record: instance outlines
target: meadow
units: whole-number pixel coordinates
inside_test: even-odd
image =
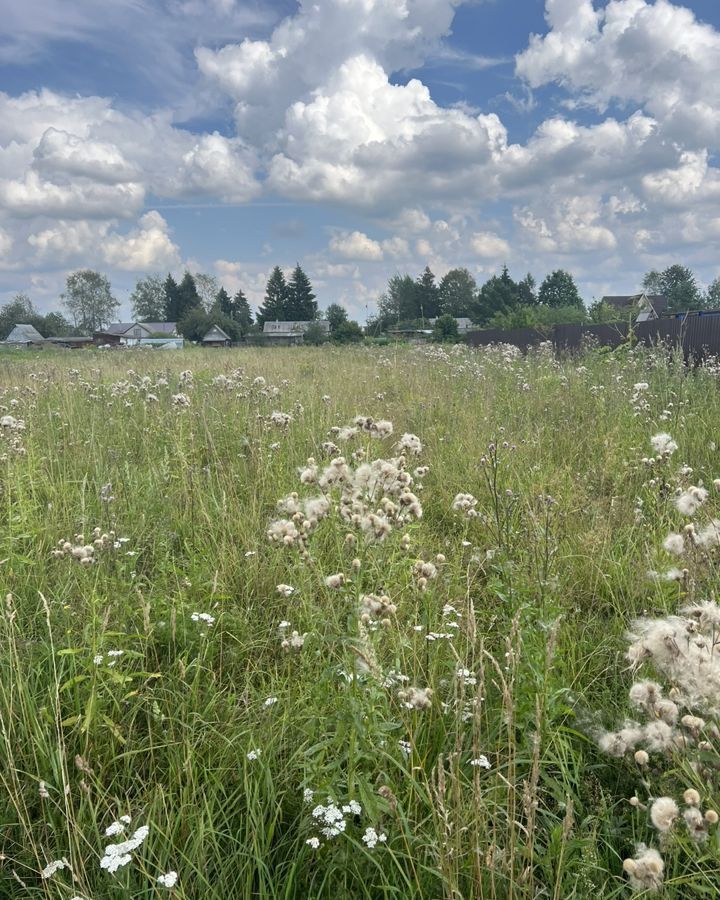
[[[720,396],[716,363],[693,369],[663,350],[592,351],[560,362],[545,347],[524,357],[512,348],[431,347],[9,353],[0,362],[0,897],[345,900],[518,898],[715,897],[720,883],[718,816],[720,669],[715,667],[718,503]]]

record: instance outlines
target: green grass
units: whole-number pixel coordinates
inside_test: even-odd
[[[660,544],[676,516],[640,464],[654,432],[667,429],[681,445],[676,457],[708,484],[720,471],[715,441],[720,402],[712,370],[687,371],[661,353],[589,354],[580,360],[557,362],[550,355],[384,348],[45,354],[0,355],[0,414],[25,420],[26,429],[0,433],[0,587],[6,600],[0,630],[0,897],[150,898],[169,894],[155,880],[170,869],[178,872],[175,898],[354,900],[358,898],[609,898],[626,895],[621,860],[653,832],[627,808],[636,780],[632,767],[601,756],[593,731],[624,716],[629,679],[622,661],[624,629],[638,611],[676,609],[678,586],[648,582],[647,569],[663,566]],[[430,466],[422,482],[423,518],[378,544],[345,543],[349,526],[332,514],[309,540],[309,560],[265,538],[277,501],[295,490],[308,497],[319,491],[299,484],[298,471],[310,455],[325,466],[321,444],[358,414],[393,421],[395,434],[383,440],[357,438],[342,449],[387,459],[402,432],[418,434],[424,453],[409,464]],[[147,839],[115,876],[100,869],[107,825],[125,814],[150,829]],[[128,540],[89,567],[51,554],[60,539],[89,538],[95,526]],[[318,832],[311,810],[328,799],[362,806],[341,835],[315,850],[305,842]],[[386,592],[398,609],[390,624],[366,634],[357,621],[359,594]],[[431,709],[407,710],[384,680],[392,670],[434,690]],[[707,896],[707,867],[678,869],[666,897]],[[446,556],[425,592],[418,590],[412,564]],[[473,493],[482,517],[467,521],[450,509],[457,492]],[[280,620],[308,636],[299,654],[281,650]],[[454,639],[426,640],[425,632],[448,633],[446,603],[459,612]],[[638,415],[631,402],[634,382],[650,383]],[[63,856],[72,866],[42,880],[44,865]],[[370,825],[388,838],[370,850],[361,839]],[[341,590],[329,590],[323,579],[339,571],[349,577]],[[274,410],[292,414],[286,429],[269,424]],[[370,674],[351,680],[361,657],[370,660]],[[191,620],[194,611],[213,615],[211,629]],[[115,500],[104,505],[99,492],[109,482]],[[464,685],[458,667],[474,672],[476,684]],[[289,599],[275,591],[280,582],[297,588]],[[170,397],[186,393],[191,406],[177,407]],[[484,753],[491,769],[468,764]],[[496,463],[481,460],[496,443]],[[19,434],[22,453],[7,449]],[[111,667],[107,650],[123,650]]]

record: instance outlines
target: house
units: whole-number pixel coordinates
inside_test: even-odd
[[[286,345],[293,345],[303,343],[305,331],[311,326],[320,328],[324,333],[324,337],[329,337],[330,329],[329,321],[321,320],[311,321],[266,321],[263,326],[263,337],[270,340],[273,344]]]
[[[16,324],[6,339],[2,343],[6,345],[11,345],[17,347],[29,347],[35,345],[45,345],[45,340],[39,332],[31,324]]]
[[[454,317],[458,327],[458,334],[465,334],[470,331],[475,329],[478,326],[474,326],[471,319],[467,317]],[[434,326],[438,318],[432,318],[428,320],[430,325]]]
[[[115,346],[119,345],[132,346],[159,346],[168,341],[182,341],[177,332],[177,323],[171,322],[131,322],[129,323],[113,323],[105,329],[94,332],[93,339],[95,344]]]
[[[635,321],[640,322],[658,319],[666,313],[669,304],[667,298],[663,295],[650,295],[644,292],[633,295],[618,295],[604,296],[601,301],[616,310],[622,318],[633,311],[637,310]]]
[[[218,325],[213,325],[202,339],[201,344],[205,347],[229,347],[232,345],[232,341],[228,334]]]

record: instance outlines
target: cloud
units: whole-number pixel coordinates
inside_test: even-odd
[[[664,0],[611,0],[604,8],[596,10],[591,0],[546,0],[546,17],[551,30],[544,36],[533,36],[527,49],[516,57],[516,72],[534,88],[554,81],[578,96],[580,101],[604,109],[612,102],[641,105],[653,116],[663,121],[665,129],[686,143],[693,140],[693,134],[679,127],[691,121],[698,126],[696,139],[706,140],[708,135],[720,133],[720,100],[716,86],[720,78],[720,34],[709,25],[699,22],[691,10]]]
[[[125,236],[114,234],[109,236],[102,244],[102,251],[106,264],[114,268],[135,272],[156,271],[172,269],[179,265],[180,257],[178,248],[170,238],[166,221],[157,211],[150,211],[139,219],[138,227]]]
[[[199,70],[236,100],[236,119],[243,133],[256,137],[260,131],[272,130],[282,122],[284,110],[324,84],[329,74],[354,57],[365,56],[389,72],[410,68],[423,62],[431,52],[438,50],[442,38],[449,33],[458,0],[318,0],[313,3],[302,3],[297,13],[282,20],[267,40],[244,39],[216,50],[200,46],[195,53]]]
[[[106,185],[91,182],[63,185],[42,179],[34,172],[28,171],[23,178],[0,181],[0,208],[15,216],[22,217],[43,216],[69,218],[129,216],[141,209],[144,199],[144,188],[137,184]]]
[[[348,260],[379,261],[383,259],[383,249],[378,242],[368,237],[365,233],[358,231],[340,233],[331,238],[329,248],[334,255]]]
[[[52,175],[58,174],[83,177],[109,184],[114,184],[138,180],[139,171],[127,162],[118,147],[107,142],[84,140],[76,135],[50,127],[43,134],[39,142],[33,151],[33,165],[36,170]]]
[[[544,203],[538,203],[535,208],[523,208],[515,211],[516,221],[535,250],[546,253],[577,254],[592,252],[605,253],[615,250],[618,241],[610,225],[616,205],[603,204],[597,196],[580,195],[561,199],[550,198]]]
[[[479,232],[473,234],[470,243],[471,248],[474,254],[484,259],[504,259],[508,258],[511,252],[510,247],[507,241],[495,234],[490,232]]]
[[[124,234],[113,231],[110,223],[100,223],[59,221],[56,225],[29,236],[28,243],[35,251],[37,259],[43,263],[64,264],[75,261],[87,265],[104,265],[121,271],[136,272],[160,271],[178,267],[180,260],[179,250],[170,237],[167,223],[157,211],[150,211],[141,217],[135,228]]]
[[[46,90],[13,97],[0,92],[0,189],[0,208],[17,217],[40,216],[71,218],[101,218],[130,217],[140,212],[147,192],[166,198],[212,197],[224,202],[244,202],[258,195],[261,187],[254,173],[257,162],[255,154],[241,139],[222,136],[216,132],[198,135],[172,125],[169,112],[148,116],[138,112],[119,112],[107,98],[70,98]]]

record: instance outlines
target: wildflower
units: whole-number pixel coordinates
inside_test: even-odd
[[[162,875],[157,878],[157,882],[159,885],[168,889],[172,889],[175,885],[178,879],[178,875],[176,871],[171,871],[167,873]]]
[[[309,803],[313,801],[314,793],[310,788],[305,788],[303,792],[303,799],[305,803]]]
[[[687,805],[692,806],[699,806],[701,800],[699,792],[695,789],[689,788],[683,794],[683,800]]]
[[[656,454],[663,456],[671,456],[678,448],[677,444],[668,433],[658,433],[651,438],[650,442],[652,447]]]
[[[704,815],[706,822],[711,825],[716,824],[720,818],[715,810],[707,810]]]
[[[455,497],[452,504],[452,510],[464,513],[466,517],[473,518],[478,515],[476,508],[478,501],[472,494],[466,493],[458,493]]]
[[[399,454],[400,453],[408,453],[417,456],[421,454],[422,450],[422,444],[417,436],[411,433],[404,433],[395,446]]]
[[[362,838],[363,842],[367,845],[368,849],[374,849],[378,843],[383,843],[387,841],[387,836],[383,833],[378,834],[376,830],[372,827],[368,827],[365,832]]]
[[[676,507],[680,513],[686,516],[690,516],[694,514],[706,500],[708,496],[708,491],[703,487],[692,486],[683,492],[676,498],[675,503]]]
[[[62,859],[51,862],[42,870],[41,877],[44,879],[49,879],[58,871],[67,868],[71,868],[67,859],[64,856]]]
[[[684,552],[685,544],[683,535],[675,533],[671,533],[663,542],[663,548],[668,552],[675,555],[680,555]]]
[[[650,811],[651,822],[658,831],[665,833],[670,831],[679,813],[678,807],[675,801],[669,797],[660,797],[655,800],[652,805]]]
[[[187,394],[181,392],[171,396],[171,400],[174,405],[180,408],[188,408],[191,404],[190,399]]]
[[[307,632],[301,635],[298,631],[294,630],[289,638],[282,639],[281,648],[287,651],[293,650],[299,652],[303,648],[305,640],[308,636]]]
[[[195,622],[201,622],[206,624],[208,628],[212,627],[215,622],[215,618],[211,615],[207,613],[201,613],[195,612],[191,614],[191,620]]]
[[[261,749],[250,750],[246,755],[246,758],[250,761],[256,761],[259,757],[261,753]]]
[[[643,750],[639,750],[635,752],[634,757],[635,761],[638,765],[643,766],[647,765],[649,761],[649,756],[647,752]]]
[[[344,584],[345,580],[345,575],[342,573],[338,573],[326,577],[325,582],[326,586],[331,589],[335,589],[339,588]]]
[[[693,806],[689,806],[683,813],[683,817],[689,832],[691,838],[698,843],[704,842],[708,838],[707,823],[699,809]]]
[[[318,837],[314,836],[307,839],[305,843],[313,849],[318,849],[320,845],[320,841]]]
[[[663,860],[657,850],[647,847],[643,844],[639,844],[634,858],[628,858],[623,861],[623,869],[628,876],[631,888],[636,892],[646,891],[655,892],[661,888],[663,880],[664,866]]]
[[[695,544],[706,550],[708,550],[720,544],[720,520],[716,519],[712,519],[709,524],[700,530],[697,534],[691,532],[691,536]]]
[[[278,427],[287,428],[292,421],[292,416],[289,414],[277,411],[273,411],[269,417],[270,423]]]
[[[278,698],[276,697],[269,697],[264,701],[263,705],[266,709],[272,706],[278,702]]]
[[[650,711],[662,697],[662,690],[659,684],[650,680],[645,680],[640,682],[636,682],[631,688],[629,694],[630,701],[635,706]]]
[[[601,736],[599,740],[599,746],[602,751],[612,756],[621,757],[634,748],[644,737],[644,730],[636,723],[628,722],[619,732],[608,732]]]
[[[132,860],[130,853],[135,850],[142,844],[149,834],[149,826],[143,826],[134,832],[131,838],[118,844],[112,844],[105,847],[104,855],[100,862],[100,867],[111,873],[115,873],[118,869],[130,863]]]
[[[289,585],[284,584],[280,584],[276,586],[277,592],[281,595],[287,598],[295,592],[295,588]]]
[[[406,690],[398,692],[398,697],[407,709],[424,710],[432,707],[432,696],[434,692],[431,688],[425,688],[411,687]]]
[[[125,826],[121,821],[116,821],[106,828],[105,833],[106,836],[115,836],[119,834],[124,832]]]
[[[41,780],[38,786],[38,792],[41,799],[49,799],[50,795],[47,789],[46,783]]]
[[[390,421],[384,420],[380,420],[373,423],[370,430],[371,436],[382,438],[390,436],[393,432],[393,425]]]
[[[485,769],[490,770],[492,766],[487,757],[483,753],[478,757],[470,760],[470,765],[474,767],[480,767]]]

